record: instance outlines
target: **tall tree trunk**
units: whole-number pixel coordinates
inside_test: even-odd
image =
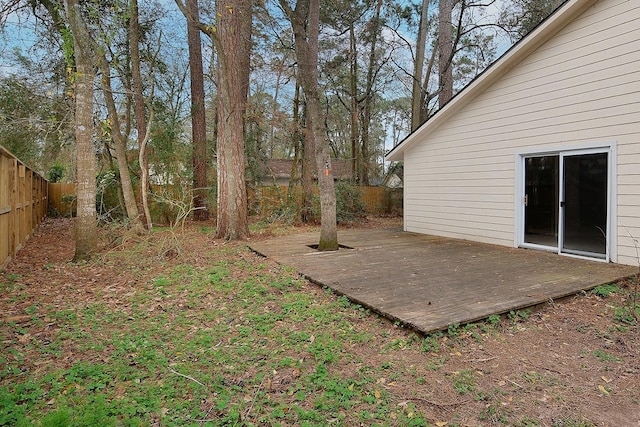
[[[110,65],[102,52],[98,58],[102,75],[101,79],[102,87],[110,123],[111,133],[114,145],[122,189],[125,202],[125,207],[128,219],[133,229],[140,229],[142,225],[138,209],[128,164],[126,143],[128,138],[122,132],[118,113],[112,91]]]
[[[358,153],[359,141],[359,114],[358,87],[357,83],[358,79],[357,72],[358,74],[357,42],[355,34],[354,22],[352,20],[349,27],[350,44],[349,55],[350,68],[349,75],[350,97],[350,131],[351,153],[351,174],[353,183],[358,183],[360,178],[359,173],[360,165]]]
[[[75,92],[76,103],[75,110],[75,132],[77,151],[77,204],[75,261],[88,259],[97,249],[96,179],[96,161],[93,140],[93,84],[95,76],[95,67],[94,60],[88,39],[89,34],[82,17],[77,0],[65,0],[65,11],[74,41],[74,53],[76,69]]]
[[[369,185],[370,171],[370,153],[369,146],[370,140],[369,135],[373,106],[375,99],[373,88],[374,80],[376,72],[377,44],[381,24],[380,19],[382,0],[377,0],[375,14],[372,19],[371,32],[371,44],[367,74],[363,111],[361,138],[361,155],[362,163],[360,175],[360,183],[363,185]]]
[[[444,106],[453,96],[452,58],[453,54],[452,33],[452,14],[453,0],[439,0],[439,28],[438,45],[439,57],[438,64],[439,76],[439,94],[438,99],[440,108]]]
[[[416,47],[412,92],[412,103],[411,130],[417,129],[422,122],[423,103],[425,96],[422,83],[425,57],[425,53],[428,28],[428,10],[429,0],[423,0],[422,3],[420,19]]]
[[[306,104],[301,101],[301,88],[298,80],[296,80],[295,87],[295,92],[293,105],[294,141],[296,149],[296,157],[301,165],[301,169],[296,167],[296,171],[300,170],[301,199],[300,204],[300,220],[304,223],[309,223],[314,220],[313,201],[314,186],[313,177],[313,171],[315,168],[315,160],[313,140],[308,130],[310,126]],[[302,103],[302,116],[300,115],[301,107]]]
[[[190,18],[187,19],[187,29],[189,53],[189,60],[191,91],[192,151],[193,181],[193,195],[194,219],[198,221],[206,221],[210,215],[207,209],[207,154],[206,131],[205,101],[203,63],[200,32],[195,22],[199,20],[199,11],[198,0],[187,0],[186,5]]]
[[[218,191],[217,237],[232,240],[245,238],[249,234],[245,174],[244,133],[243,128],[248,94],[250,63],[250,48],[252,5],[251,0],[221,0],[216,3],[218,19],[217,36],[219,42],[218,57],[218,141],[217,145]]]
[[[141,175],[140,194],[140,199],[142,203],[144,215],[143,214],[144,225],[151,230],[151,219],[149,211],[148,195],[150,187],[148,177],[149,177],[148,156],[143,146],[147,138],[147,121],[145,109],[145,103],[143,95],[140,53],[139,47],[140,39],[140,30],[137,0],[131,0],[130,9],[131,14],[129,24],[130,46],[131,65],[133,89],[134,107],[136,119],[136,126],[138,137],[138,143]]]
[[[305,102],[304,109],[305,112],[304,117],[305,122],[304,129],[304,136],[302,149],[303,153],[302,178],[302,202],[301,219],[303,223],[310,223],[316,220],[314,213],[313,205],[314,195],[314,189],[313,170],[316,169],[315,156],[315,142],[313,134],[313,130],[312,120]]]
[[[282,7],[289,18],[294,33],[296,54],[299,68],[298,77],[306,97],[309,116],[311,123],[310,129],[315,145],[316,166],[320,190],[321,218],[321,230],[318,250],[338,250],[336,212],[336,197],[329,153],[329,145],[325,131],[318,87],[318,50],[319,28],[319,0],[298,0],[294,11],[286,0],[279,0]]]

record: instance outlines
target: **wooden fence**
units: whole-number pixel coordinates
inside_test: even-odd
[[[398,214],[402,213],[402,202],[403,190],[376,186],[358,186],[357,189],[361,194],[360,200],[364,205],[367,213],[374,214]],[[287,199],[288,190],[288,186],[262,186],[249,191],[249,204],[258,212],[265,213],[282,206]],[[302,198],[300,186],[294,188],[296,198]]]
[[[2,146],[0,146],[0,268],[4,267],[16,254],[37,228],[47,214],[48,190],[47,181],[37,173],[28,167]]]
[[[364,187],[358,187],[361,194],[361,200],[369,214],[402,214],[402,189],[392,189],[384,187]],[[248,190],[248,202],[252,212],[261,215],[266,215],[283,206],[287,199],[288,186],[262,186]],[[49,183],[49,212],[64,216],[73,216],[75,212],[75,184]],[[151,204],[154,221],[165,222],[173,219],[172,212],[165,212],[160,203],[152,199]],[[181,197],[171,188],[155,187],[151,189],[156,192],[168,192],[177,198]],[[301,187],[295,187],[295,197],[301,198]]]
[[[69,217],[75,216],[76,210],[76,190],[77,186],[76,183],[49,183],[48,187],[49,191],[48,207],[48,211],[51,215]]]

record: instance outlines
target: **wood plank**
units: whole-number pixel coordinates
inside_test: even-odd
[[[16,253],[37,228],[46,214],[46,180],[37,173],[22,163],[7,150],[0,146],[0,269],[15,257]]]
[[[281,263],[293,266],[305,277],[383,315],[424,333],[447,328],[451,324],[472,322],[489,316],[540,304],[636,273],[637,267],[581,260],[544,252],[511,248],[392,230],[350,230],[339,232],[339,242],[354,249],[342,249],[336,252],[318,252],[306,247],[317,240],[317,234],[304,234],[251,243],[252,249]]]

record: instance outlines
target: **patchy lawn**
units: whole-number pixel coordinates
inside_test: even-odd
[[[214,227],[190,224],[183,230],[160,230],[147,238],[128,237],[116,247],[104,248],[92,263],[73,264],[72,223],[67,219],[49,219],[0,276],[0,425],[86,426],[349,425],[446,426],[619,426],[640,424],[640,341],[632,294],[638,291],[637,278],[529,311],[514,312],[502,318],[494,316],[481,323],[450,327],[447,332],[423,336],[398,326],[300,278],[293,270],[251,253],[243,243],[226,243],[213,238]],[[296,230],[257,226],[253,239]],[[394,221],[371,220],[368,226],[386,226]]]

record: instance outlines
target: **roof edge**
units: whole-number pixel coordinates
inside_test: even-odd
[[[495,61],[454,96],[448,103],[385,155],[385,161],[402,161],[404,157],[404,152],[415,145],[423,138],[432,132],[481,92],[524,59],[532,52],[554,36],[577,16],[600,0],[568,0],[529,33],[517,42]]]

